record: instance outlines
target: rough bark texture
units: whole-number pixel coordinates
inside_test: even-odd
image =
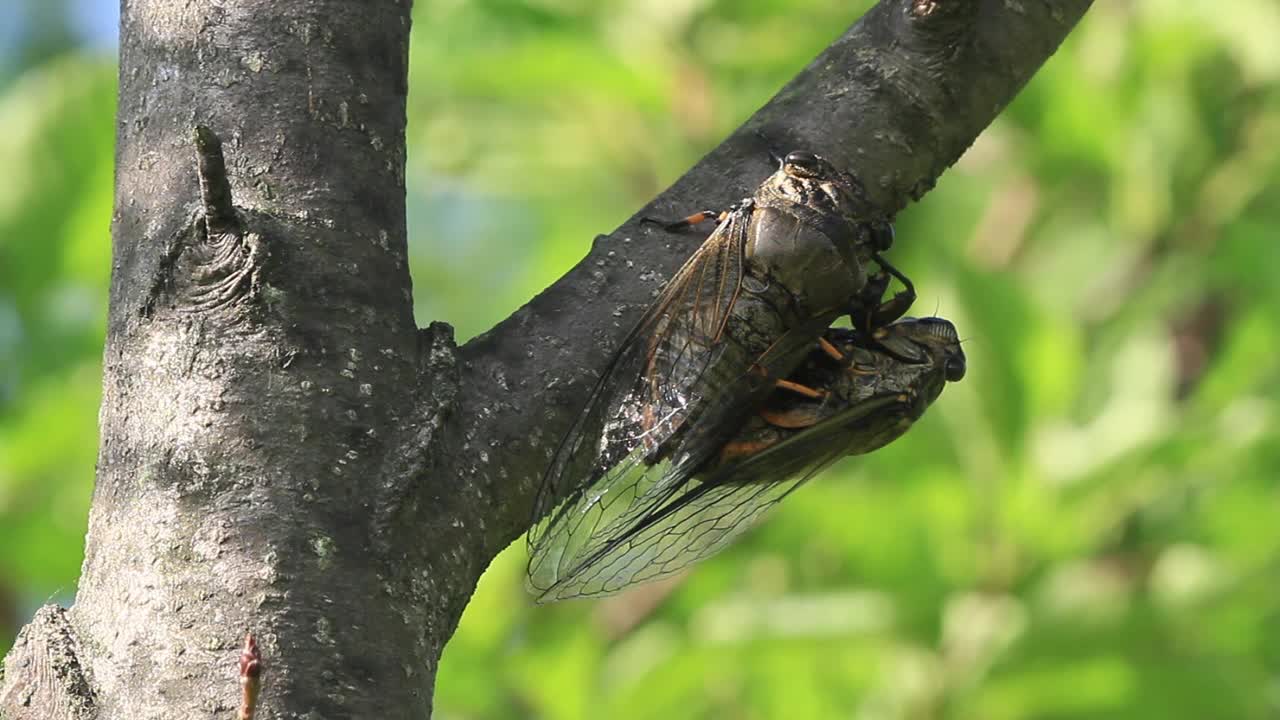
[[[247,631],[255,634],[264,660],[259,718],[421,718],[428,715],[436,663],[480,574],[492,557],[525,530],[541,470],[593,378],[655,290],[695,247],[689,236],[662,237],[632,221],[597,242],[579,266],[491,331],[456,349],[448,326],[413,327],[404,224],[403,139],[409,0],[229,0],[219,3],[126,0],[123,4],[113,273],[97,482],[77,603],[69,612],[47,607],[23,632],[0,679],[0,713],[9,718],[230,718],[240,698],[235,665]],[[885,211],[895,211],[927,191],[1048,57],[1089,5],[1089,1],[885,0],[864,17],[730,138],[638,215],[676,216],[690,208],[728,205],[770,171],[756,132],[781,149],[811,149],[856,172]],[[192,126],[208,125],[222,138],[235,213],[229,209],[214,143],[192,139]]]

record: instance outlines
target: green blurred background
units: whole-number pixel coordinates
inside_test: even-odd
[[[893,259],[922,289],[917,310],[953,318],[966,338],[971,370],[902,441],[869,457],[847,461],[790,498],[761,528],[690,574],[613,598],[534,608],[522,589],[522,542],[492,563],[443,658],[437,689],[437,718],[974,718],[1280,718],[1280,247],[1280,5],[1273,0],[1114,0],[1095,7],[1044,70],[921,203],[901,213]],[[417,0],[409,107],[409,218],[419,321],[449,319],[463,340],[491,326],[570,267],[587,249],[738,125],[870,3],[825,0]],[[0,462],[0,652],[39,603],[73,601],[93,474],[109,255],[113,128],[115,0],[7,0],[0,8]]]

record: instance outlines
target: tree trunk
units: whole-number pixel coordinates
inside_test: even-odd
[[[583,394],[663,277],[671,276],[693,246],[629,241],[651,232],[631,221],[597,242],[579,266],[491,331],[458,349],[446,324],[419,330],[413,324],[404,221],[404,127],[409,0],[227,0],[219,4],[125,0],[122,11],[114,250],[98,473],[82,578],[73,609],[45,608],[20,636],[0,681],[0,714],[7,718],[231,718],[241,702],[235,667],[246,633],[254,634],[264,660],[259,718],[421,718],[429,715],[436,665],[481,572],[493,557],[526,529],[541,471]],[[784,149],[810,149],[859,174],[877,204],[890,213],[926,192],[1055,49],[1090,2],[1010,3],[1000,0],[884,0],[738,131],[638,215],[676,216],[692,207],[728,205],[770,172],[755,133]]]

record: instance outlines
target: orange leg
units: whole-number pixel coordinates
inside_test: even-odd
[[[759,410],[758,415],[767,423],[776,427],[787,429],[799,429],[814,426],[820,419],[815,407],[811,406],[805,407],[799,407],[787,410],[776,411],[768,409]]]
[[[727,216],[727,212],[704,210],[681,219],[673,221],[669,221],[647,217],[641,218],[640,222],[655,224],[668,231],[676,231],[695,226],[710,219],[722,220]]]
[[[829,356],[838,362],[843,362],[845,359],[843,353],[825,338],[820,336],[818,340],[820,348]]]
[[[717,465],[724,465],[730,462],[756,454],[772,446],[776,442],[764,441],[736,441],[727,443],[721,449]]]
[[[827,392],[822,390],[817,390],[801,384],[786,380],[776,380],[776,387],[793,392],[812,399],[821,399],[827,397]]]

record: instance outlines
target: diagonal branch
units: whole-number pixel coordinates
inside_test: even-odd
[[[469,503],[471,518],[483,523],[487,556],[494,554],[527,529],[532,500],[546,462],[609,355],[663,282],[697,246],[696,237],[668,235],[637,223],[642,215],[677,217],[696,207],[723,207],[747,194],[772,168],[757,136],[762,135],[781,150],[804,149],[820,153],[861,178],[876,205],[891,215],[929,190],[1049,57],[1090,5],[1090,0],[1035,1],[979,0],[883,0],[829,47],[740,128],[661,195],[610,235],[597,237],[589,254],[562,278],[500,324],[461,348],[463,393],[452,429],[455,455],[445,461],[455,471],[440,476],[462,478],[483,502]]]

